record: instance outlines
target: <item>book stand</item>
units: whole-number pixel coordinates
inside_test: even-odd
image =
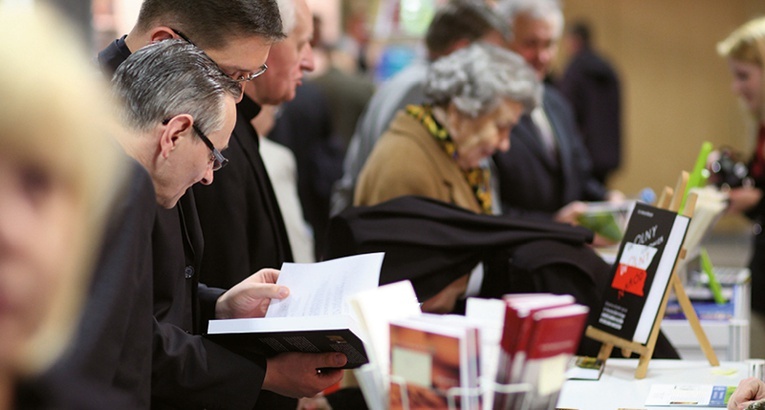
[[[456,410],[462,407],[458,402],[458,398],[462,396],[482,397],[487,393],[492,393],[508,395],[515,395],[518,399],[513,408],[519,410],[529,410],[531,405],[530,400],[530,392],[534,391],[534,386],[528,383],[506,384],[499,384],[495,382],[489,382],[478,387],[472,388],[453,387],[446,392],[447,406],[447,410]],[[396,381],[399,385],[402,402],[402,410],[411,410],[409,402],[409,389],[404,379],[393,375],[392,379]]]
[[[680,260],[685,259],[686,249],[682,247],[672,272],[649,337],[645,345],[613,335],[605,331],[590,326],[586,329],[585,336],[603,343],[597,358],[605,362],[610,356],[612,351],[615,346],[620,348],[624,357],[630,357],[633,352],[638,353],[640,357],[634,378],[641,379],[645,378],[649,362],[653,354],[663,318],[666,310],[670,290],[674,290],[677,299],[707,359],[712,366],[719,366],[719,361],[700,323],[697,315],[685,291],[677,272]],[[677,212],[679,211],[689,177],[687,172],[683,171],[674,190],[675,196],[671,187],[665,187],[656,206],[665,209]],[[687,197],[683,211],[683,215],[692,217],[697,195],[692,194]]]

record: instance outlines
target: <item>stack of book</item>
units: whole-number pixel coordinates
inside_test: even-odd
[[[521,408],[542,409],[554,408],[559,392],[566,378],[566,371],[570,361],[577,349],[585,326],[589,309],[585,306],[574,303],[574,298],[569,295],[535,294],[505,295],[504,300],[506,307],[504,327],[501,342],[501,350],[499,366],[496,379],[498,384],[503,385],[526,383],[532,386],[531,391],[524,394],[504,394],[498,391],[494,395],[493,409],[512,409]]]

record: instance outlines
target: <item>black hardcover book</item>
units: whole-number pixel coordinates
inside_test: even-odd
[[[690,218],[671,211],[637,203],[631,216],[619,249],[610,286],[606,289],[603,306],[599,314],[596,327],[613,335],[643,344],[647,342],[684,241]]]
[[[359,336],[361,333],[354,319],[346,315],[326,316],[263,318],[215,320],[209,322],[207,338],[233,351],[241,353],[254,352],[270,357],[285,352],[302,352],[306,353],[339,352],[344,353],[349,361],[344,368],[349,369],[356,368],[368,362],[367,353],[362,340]]]

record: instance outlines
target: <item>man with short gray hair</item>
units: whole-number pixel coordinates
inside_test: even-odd
[[[167,40],[144,47],[130,56],[117,70],[113,80],[115,92],[126,104],[122,115],[131,133],[120,136],[119,141],[127,153],[144,167],[151,177],[160,207],[152,241],[155,262],[178,254],[184,240],[170,241],[156,231],[164,228],[161,217],[165,213],[172,218],[178,211],[176,204],[190,187],[198,182],[207,185],[213,183],[213,173],[226,165],[227,160],[221,153],[227,146],[236,120],[235,103],[241,94],[238,83],[222,72],[202,50],[182,40]],[[152,371],[152,407],[206,407],[222,405],[227,408],[252,408],[260,388],[297,396],[314,395],[340,377],[340,371],[327,371],[317,376],[315,369],[339,366],[334,360],[337,354],[314,355],[286,353],[269,359],[260,356],[242,357],[200,336],[189,335],[171,312],[162,314],[163,300],[155,295],[155,323]],[[191,275],[190,290],[198,286],[198,292],[215,298],[211,307],[215,318],[263,316],[263,303],[272,298],[281,299],[287,296],[289,290],[274,284],[278,271],[266,268],[250,276],[227,291],[209,289],[198,283],[197,275]],[[157,276],[155,271],[154,284],[161,289],[171,288],[160,284],[177,281],[173,277]],[[202,323],[190,323],[187,329],[196,335]],[[167,307],[178,306],[176,295],[171,295]],[[187,222],[194,218],[193,209],[185,208]]]
[[[263,389],[297,397],[315,394],[340,379],[340,371],[316,373],[315,369],[342,366],[346,360],[341,356],[284,354],[273,358],[243,357],[203,338],[208,319],[258,315],[261,310],[239,311],[228,309],[247,298],[253,303],[263,300],[247,292],[268,290],[270,297],[283,298],[289,291],[273,284],[278,273],[272,270],[246,279],[243,287],[227,290],[209,288],[198,282],[204,244],[191,190],[185,189],[196,182],[212,183],[212,171],[226,164],[221,151],[227,147],[234,116],[234,103],[241,94],[241,85],[266,71],[265,60],[273,42],[284,37],[275,0],[144,0],[138,23],[129,34],[114,42],[98,56],[103,70],[112,73],[133,53],[150,44],[173,39],[187,47],[200,48],[219,76],[239,83],[237,98],[224,97],[216,113],[224,112],[225,120],[217,125],[213,116],[179,105],[160,120],[153,114],[133,123],[146,126],[145,132],[121,138],[125,148],[152,172],[151,180],[137,171],[134,180],[142,186],[140,194],[128,199],[140,201],[146,197],[143,186],[156,187],[155,214],[132,212],[134,201],[119,207],[109,221],[108,233],[97,266],[75,351],[58,367],[65,378],[72,373],[106,384],[117,392],[135,397],[136,408],[252,408]],[[143,90],[151,97],[164,84],[141,82]],[[154,146],[156,152],[147,151],[146,146]],[[156,72],[149,79],[163,76]],[[239,307],[252,307],[248,302]]]
[[[511,133],[512,149],[507,152],[495,154],[494,159],[498,173],[499,189],[504,213],[529,216],[575,224],[578,216],[588,208],[584,201],[622,200],[624,195],[617,191],[608,192],[606,188],[593,177],[590,157],[577,130],[570,105],[561,94],[549,85],[544,85],[542,105],[523,117]],[[522,56],[535,71],[538,79],[542,82],[548,74],[556,54],[564,23],[562,12],[558,0],[503,0],[496,5],[497,12],[504,17],[512,29],[512,40],[508,43],[509,49]]]
[[[213,182],[213,172],[223,167],[228,161],[220,152],[227,147],[234,121],[235,103],[241,92],[237,82],[222,73],[213,61],[200,49],[181,40],[169,40],[144,47],[132,55],[118,68],[113,80],[114,93],[125,103],[120,116],[131,133],[119,139],[127,153],[146,168],[152,178],[159,205],[168,209],[173,208],[186,190],[196,183],[209,184]]]

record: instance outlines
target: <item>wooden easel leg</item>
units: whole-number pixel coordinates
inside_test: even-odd
[[[653,348],[650,348],[648,352],[640,355],[639,362],[635,374],[635,379],[642,379],[646,377],[648,366],[653,353]]]
[[[702,327],[690,300],[687,295],[678,276],[677,275],[673,275],[671,286],[672,286],[678,301],[694,333],[700,344],[701,348],[709,362],[713,366],[719,366],[719,361]]]
[[[610,356],[612,352],[614,345],[609,343],[603,343],[598,354],[597,358],[602,361],[606,361]]]

